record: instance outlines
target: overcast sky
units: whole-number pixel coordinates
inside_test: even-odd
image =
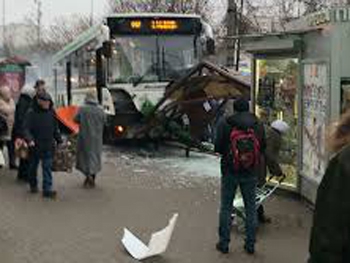
[[[91,1],[93,1],[94,5],[94,10],[95,16],[102,15],[106,9],[106,0],[41,0],[42,2],[43,17],[43,21],[46,25],[52,22],[54,17],[79,13],[84,14],[91,14]],[[2,25],[3,9],[3,1],[5,1],[6,5],[6,23],[15,22],[19,22],[23,21],[24,17],[32,14],[33,15],[35,11],[35,0],[4,0],[0,0],[0,7],[1,11],[0,16],[1,17],[0,22]]]

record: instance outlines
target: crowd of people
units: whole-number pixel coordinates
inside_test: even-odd
[[[279,156],[282,144],[282,138],[289,128],[288,124],[280,120],[273,121],[270,127],[265,127],[254,114],[250,112],[250,106],[248,101],[244,99],[239,99],[234,102],[234,115],[221,118],[218,124],[215,143],[215,151],[221,155],[221,202],[219,218],[219,227],[218,231],[219,241],[216,246],[217,250],[224,254],[229,253],[230,233],[232,221],[231,217],[232,207],[237,188],[240,187],[245,208],[245,223],[246,235],[244,249],[249,254],[255,254],[256,231],[259,223],[270,223],[270,218],[266,217],[263,205],[257,205],[256,198],[256,189],[265,183],[268,170],[272,176],[283,177],[283,171],[279,163]],[[329,151],[333,154],[318,191],[315,208],[309,248],[310,254],[309,263],[345,263],[350,262],[350,168],[349,160],[350,156],[350,111],[341,118],[327,141],[329,145]]]
[[[11,96],[11,91],[7,86],[0,87],[0,141],[1,153],[3,154],[4,146],[7,145],[9,165],[9,169],[18,169],[17,180],[29,185],[30,192],[34,194],[39,193],[38,181],[37,177],[38,173],[38,167],[41,162],[42,168],[42,197],[47,198],[54,199],[57,194],[53,187],[53,183],[52,170],[55,153],[64,142],[59,128],[59,124],[54,107],[54,103],[52,98],[47,90],[45,82],[39,79],[33,87],[27,86],[23,88],[20,96],[16,104]],[[101,169],[101,158],[102,150],[103,130],[105,119],[103,109],[99,106],[96,95],[94,92],[87,94],[85,105],[81,107],[75,117],[75,121],[80,125],[80,131],[78,135],[77,160],[76,168],[85,175],[84,187],[89,188],[95,187],[95,181],[96,175]],[[19,159],[19,168],[17,165],[17,156]],[[2,165],[6,165],[3,161]]]

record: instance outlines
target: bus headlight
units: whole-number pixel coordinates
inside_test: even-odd
[[[117,126],[115,126],[115,133],[116,135],[120,135],[124,133],[125,132],[125,128],[123,126],[119,125]]]

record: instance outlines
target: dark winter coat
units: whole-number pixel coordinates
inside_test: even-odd
[[[265,153],[262,157],[259,173],[259,185],[263,185],[266,181],[267,173],[268,170],[271,175],[278,176],[282,176],[283,172],[281,167],[279,163],[280,161],[280,152],[283,141],[282,134],[276,130],[270,127],[266,127],[266,148]]]
[[[241,112],[233,115],[227,118],[223,118],[219,121],[216,135],[215,144],[215,152],[222,154],[221,165],[222,172],[226,172],[229,168],[232,172],[233,166],[232,158],[230,155],[230,135],[233,128],[243,129],[247,129],[251,128],[255,130],[256,135],[260,142],[261,150],[262,154],[264,152],[266,147],[264,127],[263,126],[255,115],[249,112]]]
[[[42,109],[37,103],[34,103],[31,108],[26,115],[26,118],[24,124],[24,138],[29,142],[34,140],[35,146],[34,150],[39,153],[49,152],[53,152],[55,148],[55,143],[61,144],[62,140],[59,129],[57,120],[53,108],[46,110]]]
[[[347,146],[330,161],[324,176],[318,190],[310,242],[310,263],[350,263],[350,161],[350,146]]]
[[[103,109],[99,106],[97,102],[93,101],[87,101],[85,106],[79,109],[78,113],[75,118],[75,121],[80,124],[77,146],[77,159],[76,168],[80,171],[86,175],[95,175],[101,170],[102,166],[101,157],[102,153],[103,141],[103,131],[105,120],[105,115]]]
[[[30,95],[26,94],[21,94],[18,101],[16,105],[15,117],[15,121],[13,133],[15,137],[22,137],[25,135],[23,134],[25,118],[27,113],[31,107],[32,103],[32,98]]]

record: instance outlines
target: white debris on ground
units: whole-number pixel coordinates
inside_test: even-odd
[[[201,153],[191,152],[189,159],[185,155],[185,151],[181,149],[169,147],[163,147],[158,151],[147,150],[134,148],[112,147],[106,147],[104,150],[104,158],[105,162],[113,164],[116,168],[116,174],[122,166],[123,168],[119,175],[129,177],[130,183],[134,180],[145,180],[146,185],[151,177],[158,177],[160,184],[156,188],[192,188],[199,185],[212,186],[216,187],[220,174],[220,162],[219,157]]]
[[[161,157],[157,156],[154,160],[155,163],[178,171],[180,175],[200,176],[205,177],[220,177],[220,161],[219,157],[211,155],[201,153],[193,152],[190,153],[190,157],[188,158],[185,156],[184,151],[179,151],[177,150],[168,155]]]
[[[190,157],[186,157],[184,150],[173,148],[165,148],[157,152],[139,150],[124,152],[122,150],[117,158],[127,163],[132,161],[133,165],[137,164],[133,171],[136,173],[147,173],[147,167],[153,166],[172,169],[170,170],[176,170],[179,175],[209,177],[220,177],[220,158],[217,156],[195,152],[190,152]],[[109,147],[104,150],[105,158],[110,160],[113,154],[115,159],[115,149]]]

